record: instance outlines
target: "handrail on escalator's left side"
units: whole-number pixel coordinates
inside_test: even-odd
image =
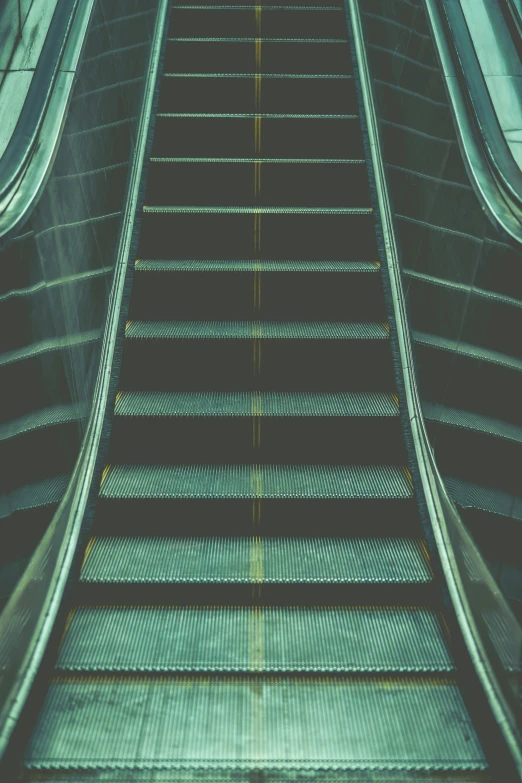
[[[76,465],[65,494],[52,520],[15,589],[0,615],[0,775],[15,731],[40,668],[59,612],[78,548],[88,500],[96,489],[96,469],[108,402],[115,394],[115,357],[121,334],[121,313],[128,275],[128,263],[136,238],[135,221],[143,194],[141,188],[145,157],[150,140],[149,132],[170,5],[169,0],[158,0],[140,115],[127,185],[125,206],[108,304],[92,407]]]
[[[389,289],[396,332],[397,349],[404,387],[407,417],[417,465],[421,492],[452,610],[464,646],[468,672],[473,672],[474,683],[482,691],[481,708],[488,730],[494,729],[496,736],[489,746],[494,747],[496,772],[502,767],[505,781],[522,781],[522,726],[518,697],[522,658],[522,629],[495,583],[448,494],[437,467],[427,434],[418,390],[393,216],[381,146],[379,125],[358,0],[344,0],[351,17],[357,63],[365,112],[376,194],[379,207],[382,242],[389,282]],[[502,648],[500,636],[510,642],[507,650]]]

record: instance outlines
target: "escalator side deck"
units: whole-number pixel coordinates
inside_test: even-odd
[[[254,780],[258,775],[289,779],[302,774],[330,780],[488,780],[487,764],[457,683],[440,596],[424,540],[403,439],[373,213],[344,5],[340,0],[323,6],[306,0],[279,5],[174,3],[160,94],[159,107],[107,466],[103,475],[95,521],[53,679],[24,758],[27,780]]]

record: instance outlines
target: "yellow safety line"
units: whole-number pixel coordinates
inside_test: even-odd
[[[81,568],[82,572],[84,568],[87,560],[89,557],[96,540],[96,535],[89,540],[89,541],[86,547],[83,558]]]

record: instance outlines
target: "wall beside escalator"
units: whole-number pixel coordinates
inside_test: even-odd
[[[448,489],[502,589],[522,617],[522,406],[522,253],[490,224],[471,186],[462,159],[422,0],[360,0],[380,122],[385,161],[393,206],[414,345],[418,380],[427,425],[435,456]]]
[[[97,0],[61,142],[47,185],[34,212],[17,237],[0,254],[0,385],[2,392],[0,435],[4,457],[0,490],[0,607],[5,602],[63,495],[78,453],[90,409],[98,367],[101,337],[122,218],[129,164],[133,149],[158,0]]]

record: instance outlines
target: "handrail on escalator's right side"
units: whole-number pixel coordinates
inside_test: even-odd
[[[505,781],[522,780],[522,725],[518,701],[522,659],[522,629],[493,579],[474,542],[464,526],[439,473],[428,438],[419,397],[393,217],[381,147],[380,132],[364,38],[359,0],[344,0],[350,12],[363,99],[380,216],[381,230],[396,331],[397,348],[404,385],[406,407],[422,492],[437,553],[454,614],[475,682],[482,692],[484,709],[488,714],[489,727],[498,726],[498,739],[494,742],[496,771],[505,766]]]

